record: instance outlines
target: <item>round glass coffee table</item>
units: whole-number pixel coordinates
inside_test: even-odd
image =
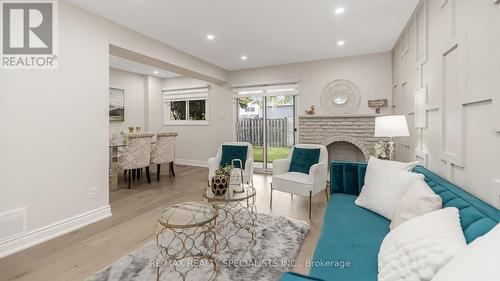
[[[239,192],[234,192],[231,187],[224,195],[218,196],[213,193],[210,187],[206,188],[203,192],[203,197],[218,210],[217,224],[219,248],[221,250],[225,249],[226,247],[234,251],[234,246],[232,246],[232,240],[237,240],[232,238],[241,237],[238,235],[245,232],[248,236],[249,242],[246,247],[245,251],[256,244],[256,237],[255,224],[257,219],[257,215],[255,203],[256,199],[256,189],[250,185],[242,185]]]
[[[163,210],[158,219],[156,235],[157,244],[162,261],[161,266],[157,267],[157,280],[160,280],[160,276],[163,274],[177,273],[184,281],[188,275],[195,267],[204,266],[211,267],[211,275],[207,275],[208,280],[215,280],[219,271],[219,266],[217,261],[218,247],[218,243],[216,227],[217,223],[217,209],[213,208],[213,205],[205,202],[185,202],[174,205]],[[171,269],[171,272],[166,272],[167,267]]]

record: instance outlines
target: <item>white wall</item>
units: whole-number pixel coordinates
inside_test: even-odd
[[[179,133],[176,142],[176,162],[179,163],[201,165],[207,165],[208,158],[214,156],[220,144],[223,142],[232,140],[232,93],[227,87],[187,77],[178,77],[161,80],[150,78],[151,89],[149,99],[149,130],[153,132],[168,132],[173,131]],[[181,126],[163,125],[163,112],[161,100],[161,90],[198,87],[205,86],[208,84],[211,88],[209,95],[209,114],[210,122],[208,126]]]
[[[300,84],[300,93],[298,113],[301,114],[312,105],[315,105],[319,114],[323,113],[320,104],[320,97],[323,89],[329,82],[339,79],[346,79],[355,83],[358,87],[362,96],[359,110],[356,114],[375,114],[374,109],[368,108],[368,99],[374,99],[387,98],[390,103],[391,95],[391,53],[381,53],[375,54],[309,62],[283,65],[236,71],[229,72],[228,77],[229,83],[233,85],[264,82],[277,82],[298,79]],[[382,113],[391,111],[389,107],[382,109]]]
[[[430,169],[499,209],[500,181],[500,78],[500,6],[488,0],[473,1],[465,0],[424,0],[421,4],[403,32],[393,51],[394,77],[394,103],[396,112],[407,114],[412,137],[401,141],[397,151],[399,159],[404,160],[418,159]]]
[[[182,52],[73,6],[63,1],[59,1],[59,68],[55,70],[0,70],[0,115],[2,134],[0,138],[1,158],[0,167],[2,182],[0,189],[0,213],[22,207],[28,207],[27,234],[0,245],[0,256],[10,253],[82,226],[110,215],[108,193],[108,129],[109,45],[113,44],[156,59],[181,66],[201,75],[223,81],[227,78],[225,71]],[[97,188],[97,198],[90,199],[90,188]]]
[[[110,68],[109,71],[110,87],[119,88],[124,90],[125,108],[125,117],[123,122],[119,121],[114,121],[110,122],[109,127],[110,133],[114,131],[120,138],[120,131],[124,131],[128,130],[128,127],[135,127],[139,126],[145,129],[145,112],[147,111],[147,107],[145,107],[145,93],[144,95],[145,87],[145,76],[121,70]]]

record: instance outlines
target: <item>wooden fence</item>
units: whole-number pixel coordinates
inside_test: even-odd
[[[258,118],[256,119],[245,119],[239,120],[236,126],[236,135],[238,141],[247,142],[251,143],[254,146],[264,146],[264,122],[263,118]],[[279,118],[275,119],[267,119],[268,143],[268,147],[288,147],[287,129],[287,118]]]

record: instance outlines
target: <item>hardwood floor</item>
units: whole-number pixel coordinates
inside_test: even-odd
[[[157,216],[163,208],[174,203],[185,201],[202,201],[201,191],[205,186],[208,172],[206,168],[183,166],[176,166],[176,177],[172,178],[167,175],[162,175],[160,183],[154,180],[148,185],[144,176],[142,182],[133,184],[131,190],[121,189],[110,193],[110,203],[113,216],[106,219],[7,257],[0,259],[0,280],[25,281],[73,281],[84,280],[112,263],[119,258],[140,247],[153,238]],[[288,194],[277,191],[273,192],[273,210],[269,210],[269,183],[271,179],[270,175],[255,174],[254,179],[254,184],[257,190],[257,212],[278,215],[283,215],[301,220],[308,221],[309,199],[297,196],[292,197]],[[325,197],[323,191],[313,198],[311,229],[304,242],[297,258],[297,265],[294,271],[301,273],[307,273],[308,269],[303,266],[305,260],[312,256],[322,224],[325,205]],[[120,181],[120,187],[125,188],[126,184],[122,177]]]

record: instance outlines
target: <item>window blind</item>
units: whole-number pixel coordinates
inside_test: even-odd
[[[196,100],[207,100],[208,98],[209,91],[209,87],[200,87],[198,88],[177,89],[171,90],[164,90],[162,91],[163,97],[163,102],[181,101]]]
[[[298,83],[287,83],[285,84],[273,84],[261,85],[238,87],[233,87],[234,96],[235,98],[249,96],[283,96],[298,95],[299,91],[298,87]]]

